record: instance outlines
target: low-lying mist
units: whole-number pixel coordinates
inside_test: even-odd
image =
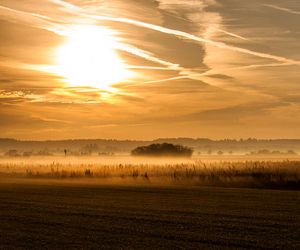
[[[0,176],[5,179],[11,178],[45,180],[56,180],[63,181],[70,180],[91,183],[137,183],[166,185],[173,184],[215,186],[238,187],[273,188],[288,189],[300,189],[300,161],[296,159],[292,160],[274,159],[267,160],[243,158],[195,158],[174,158],[134,157],[129,156],[99,157],[38,157],[0,158]]]

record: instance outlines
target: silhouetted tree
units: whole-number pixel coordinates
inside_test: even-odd
[[[161,144],[150,144],[152,145],[138,147],[133,150],[132,150],[131,154],[135,156],[166,156],[185,157],[191,157],[193,153],[193,149],[185,146],[180,145],[176,145],[168,143],[163,143]]]

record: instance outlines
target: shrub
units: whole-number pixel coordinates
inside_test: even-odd
[[[132,156],[166,156],[185,157],[191,157],[193,153],[193,149],[190,148],[185,146],[180,145],[176,145],[168,143],[164,143],[160,144],[150,144],[152,145],[138,147],[131,151]]]
[[[15,157],[20,156],[20,155],[17,150],[13,149],[9,150],[9,151],[5,153],[5,156],[11,157]]]

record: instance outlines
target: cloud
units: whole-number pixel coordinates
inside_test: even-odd
[[[298,65],[300,65],[300,61],[295,60],[283,57],[265,53],[254,51],[247,49],[228,45],[222,42],[218,42],[200,37],[195,35],[178,30],[171,29],[156,25],[126,18],[114,17],[108,17],[89,14],[84,14],[87,16],[99,20],[103,20],[117,22],[125,23],[138,26],[168,34],[169,34],[184,38],[194,41],[211,45],[216,47],[246,54],[262,58],[275,60],[276,61]]]
[[[250,50],[246,49],[225,44],[225,43],[215,41],[207,39],[188,33],[178,30],[166,28],[161,26],[143,22],[127,18],[96,15],[90,13],[81,8],[63,1],[59,1],[55,0],[54,2],[61,5],[65,7],[70,11],[74,12],[88,18],[99,20],[117,22],[125,23],[138,26],[157,31],[173,35],[192,40],[198,42],[205,43],[219,48],[231,50],[242,53],[263,58],[270,59],[277,61],[286,63],[290,63],[300,65],[300,61],[295,60],[283,57],[265,53]]]
[[[14,22],[25,23],[39,28],[44,29],[59,35],[64,35],[65,30],[63,26],[59,24],[54,23],[54,22],[55,21],[48,17],[33,13],[26,12],[14,9],[13,9],[3,6],[0,5],[0,19],[7,21],[9,21],[9,20]]]
[[[192,34],[178,30],[165,27],[153,24],[126,18],[96,15],[85,10],[79,7],[63,1],[52,1],[53,3],[58,4],[73,13],[75,13],[86,18],[104,21],[109,21],[127,24],[137,26],[167,34],[202,43],[219,48],[266,59],[274,60],[283,63],[281,64],[300,65],[299,61],[266,53],[259,52],[226,44],[222,42],[218,42]],[[151,61],[165,66],[169,69],[179,71],[185,76],[180,76],[180,78],[188,78],[195,79],[195,73],[190,69],[183,68],[178,64],[169,62],[156,57],[151,53],[140,49],[133,46],[127,45],[124,43],[119,43],[116,49],[123,50],[136,56],[138,56]],[[61,31],[64,29],[57,29],[56,25],[47,20],[40,15],[36,15],[32,13],[27,13],[8,9],[12,11],[16,16],[21,15],[22,16],[26,15],[30,17],[28,21],[31,21],[40,28],[44,28],[50,31],[53,31],[61,35],[66,35]],[[167,78],[167,80],[172,78],[176,79],[176,76]],[[176,4],[182,5],[184,1],[180,2]],[[153,83],[157,81],[163,81],[161,80],[153,80]],[[205,37],[210,37],[206,33]],[[48,28],[46,24],[50,24]],[[2,7],[6,10],[8,8]],[[201,74],[197,76],[201,77]],[[213,27],[212,27],[214,29],[218,29]]]
[[[222,108],[203,111],[197,112],[187,115],[181,117],[180,119],[184,120],[195,121],[205,121],[203,122],[210,121],[208,122],[215,121],[221,121],[226,123],[239,122],[243,121],[244,118],[251,119],[256,119],[253,117],[260,117],[264,115],[269,115],[271,111],[279,107],[287,106],[288,104],[284,102],[284,103],[276,101],[278,102],[258,103],[251,103],[240,105],[233,106]]]
[[[153,1],[143,0],[77,1],[47,0],[40,2],[33,0],[27,1],[3,0],[0,9],[0,73],[0,111],[6,121],[2,121],[1,130],[5,135],[23,138],[72,137],[118,137],[127,138],[188,135],[197,137],[201,135],[210,136],[240,136],[256,129],[254,135],[268,135],[273,136],[279,134],[284,136],[300,122],[294,120],[293,127],[287,124],[298,117],[299,105],[298,97],[295,93],[299,93],[299,59],[295,51],[299,50],[299,35],[296,15],[287,11],[294,11],[293,4],[285,3],[288,9],[282,9],[285,21],[274,18],[279,13],[269,8],[262,12],[258,1],[161,0]],[[71,26],[76,24],[97,25],[112,30],[116,43],[113,47],[128,69],[136,73],[133,78],[111,86],[118,91],[102,91],[98,89],[69,87],[63,78],[55,74],[55,49],[66,40]],[[286,128],[280,126],[286,118]],[[279,129],[272,132],[273,125]]]
[[[289,95],[288,95],[282,98],[283,101],[286,102],[293,104],[300,104],[300,95],[298,94],[291,94]]]

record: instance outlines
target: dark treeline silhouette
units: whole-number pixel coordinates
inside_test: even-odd
[[[85,139],[63,140],[39,141],[26,141],[11,139],[0,139],[0,154],[2,155],[11,150],[17,150],[19,154],[30,152],[33,154],[44,154],[48,153],[55,154],[64,154],[64,149],[68,150],[68,155],[75,154],[83,155],[96,154],[127,153],[131,152],[134,148],[144,146],[151,144],[160,144],[165,143],[185,145],[194,149],[195,153],[208,154],[217,154],[220,150],[225,154],[232,154],[258,152],[258,151],[263,150],[286,152],[291,150],[297,153],[300,152],[300,139],[276,139],[272,140],[264,139],[232,139],[214,140],[202,138],[192,139],[194,138],[163,138],[150,141],[136,140],[119,140],[97,139]],[[14,151],[7,154],[14,155]]]
[[[192,149],[188,147],[180,145],[176,145],[168,143],[164,143],[160,144],[153,144],[146,146],[141,146],[134,149],[131,153],[134,156],[163,156],[182,157],[191,157],[193,153]]]
[[[272,151],[264,149],[265,150],[254,151],[256,152],[250,152],[250,155],[296,155],[297,153],[292,150],[289,150],[285,152],[277,151],[279,150],[273,151]]]

